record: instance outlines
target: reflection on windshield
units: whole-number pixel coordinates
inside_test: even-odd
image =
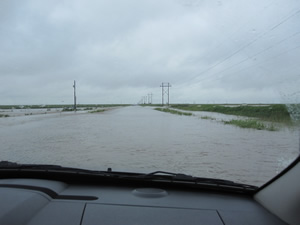
[[[300,51],[300,4],[297,0],[213,1],[168,0],[163,2],[134,0],[109,3],[102,1],[86,1],[59,2],[30,0],[21,2],[7,1],[0,2],[0,78],[1,86],[0,112],[1,160],[22,163],[55,164],[66,166],[100,170],[110,168],[121,171],[148,172],[159,170],[189,174],[196,176],[226,179],[248,184],[261,185],[283,170],[299,155],[300,79],[298,58]]]

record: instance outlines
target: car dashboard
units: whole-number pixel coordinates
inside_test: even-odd
[[[52,224],[92,225],[99,224],[105,224],[109,225],[118,224],[126,225],[141,224],[173,224],[191,224],[234,225],[247,224],[264,225],[268,224],[277,225],[281,225],[286,224],[255,201],[251,195],[247,195],[214,191],[186,189],[171,187],[157,186],[129,185],[112,185],[104,183],[91,184],[79,183],[74,182],[70,183],[55,180],[37,179],[11,178],[11,179],[0,179],[0,224],[19,224],[34,225],[41,224],[45,225]]]

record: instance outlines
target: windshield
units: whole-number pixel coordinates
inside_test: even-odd
[[[300,2],[296,0],[256,0],[252,1],[188,0],[145,1],[133,0],[95,1],[71,1],[5,0],[0,2],[0,137],[1,141],[0,160],[28,164],[52,164],[92,170],[106,170],[147,173],[159,170],[208,178],[223,179],[252,185],[261,186],[282,171],[299,156],[300,70]]]

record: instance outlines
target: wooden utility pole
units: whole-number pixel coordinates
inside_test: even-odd
[[[162,105],[164,105],[164,95],[167,94],[167,100],[168,98],[167,105],[169,105],[169,88],[171,87],[170,83],[162,83],[160,87],[162,87]],[[166,88],[168,89],[165,89]]]
[[[73,84],[74,92],[74,111],[76,111],[76,82],[74,79],[74,86]]]

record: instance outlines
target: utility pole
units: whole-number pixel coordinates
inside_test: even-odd
[[[162,107],[164,104],[164,83],[161,83],[163,84],[159,87],[162,87]]]
[[[169,92],[170,84],[168,82],[168,86],[166,87],[168,87],[167,91],[168,99],[167,105],[169,105]]]
[[[74,87],[74,111],[76,111],[76,82],[74,79],[73,89]]]
[[[170,92],[169,88],[171,87],[170,83],[162,83],[160,87],[162,87],[162,105],[164,105],[164,97],[165,93],[167,96],[168,102],[167,100],[167,105],[169,105],[169,92],[170,94],[169,90]]]

